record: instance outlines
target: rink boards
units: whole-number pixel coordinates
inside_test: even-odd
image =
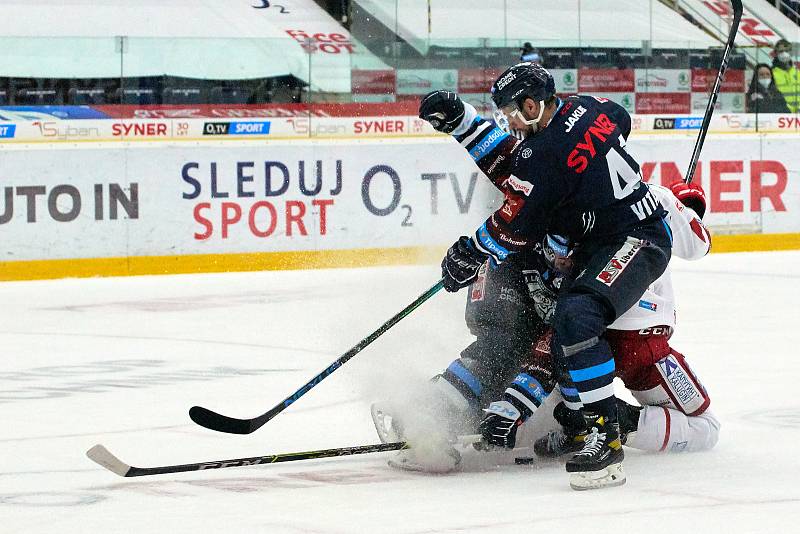
[[[66,277],[356,266],[436,261],[457,236],[472,233],[502,200],[459,146],[448,137],[419,135],[415,137],[393,137],[309,139],[176,140],[129,142],[73,142],[0,144],[3,178],[0,200],[0,229],[5,230],[0,279],[13,280]],[[696,178],[706,190],[710,209],[705,220],[715,232],[714,251],[800,248],[800,157],[796,149],[800,134],[747,134],[709,135]],[[688,165],[696,136],[689,132],[675,135],[633,134],[629,146],[641,164],[644,179],[658,183],[678,181]]]

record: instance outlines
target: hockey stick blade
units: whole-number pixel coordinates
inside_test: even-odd
[[[250,434],[261,426],[258,422],[259,418],[249,419],[239,419],[226,416],[200,406],[194,406],[189,410],[189,415],[193,422],[203,427],[220,432],[235,434]]]
[[[86,452],[87,457],[96,463],[116,474],[123,477],[132,476],[136,475],[129,475],[132,469],[132,467],[124,463],[111,453],[102,444],[97,444]]]
[[[421,295],[414,301],[383,324],[379,328],[333,362],[324,370],[315,376],[291,395],[266,412],[256,417],[249,419],[241,419],[229,417],[199,406],[192,407],[189,412],[190,418],[199,425],[214,431],[236,434],[249,434],[258,429],[308,392],[405,317],[443,288],[443,280],[440,280]]]
[[[98,444],[87,451],[86,456],[99,465],[121,477],[134,477],[228,468],[326,458],[392,451],[408,448],[407,442],[395,442],[370,445],[278,454],[243,458],[154,467],[137,467],[128,465],[115,456],[102,445]]]

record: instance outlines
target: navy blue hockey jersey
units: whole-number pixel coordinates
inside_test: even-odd
[[[620,105],[603,98],[578,95],[564,98],[546,128],[521,142],[479,116],[474,118],[467,131],[455,136],[481,169],[505,195],[505,203],[475,232],[477,245],[499,262],[541,240],[546,232],[569,237],[573,243],[588,245],[610,242],[629,235],[646,238],[661,246],[671,246],[670,230],[665,221],[665,210],[641,179],[639,165],[625,148],[631,125],[630,116]]]

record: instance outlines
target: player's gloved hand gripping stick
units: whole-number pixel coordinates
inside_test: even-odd
[[[444,287],[441,279],[414,301],[386,322],[379,328],[337,359],[324,370],[315,376],[300,388],[271,409],[259,416],[249,419],[240,419],[229,417],[199,406],[195,406],[190,409],[189,414],[192,420],[199,425],[212,430],[236,434],[250,434],[265,424],[309,391],[366,347]]]

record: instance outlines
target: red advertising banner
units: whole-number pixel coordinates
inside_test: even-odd
[[[686,114],[690,113],[691,107],[691,93],[636,93],[636,113],[641,114],[665,113],[672,114]]]
[[[691,73],[691,91],[695,92],[710,93],[715,81],[717,74],[717,69],[692,69]],[[722,92],[745,92],[746,88],[745,81],[745,71],[737,69],[728,69],[725,74],[720,90]]]
[[[485,69],[475,68],[469,69],[459,69],[458,88],[458,93],[489,93],[492,85],[504,70],[500,68],[487,68]]]
[[[578,70],[578,90],[581,92],[635,92],[635,72],[631,69],[596,69],[582,68]]]
[[[351,73],[351,80],[352,90],[354,94],[395,94],[396,74],[394,70],[353,70]]]

